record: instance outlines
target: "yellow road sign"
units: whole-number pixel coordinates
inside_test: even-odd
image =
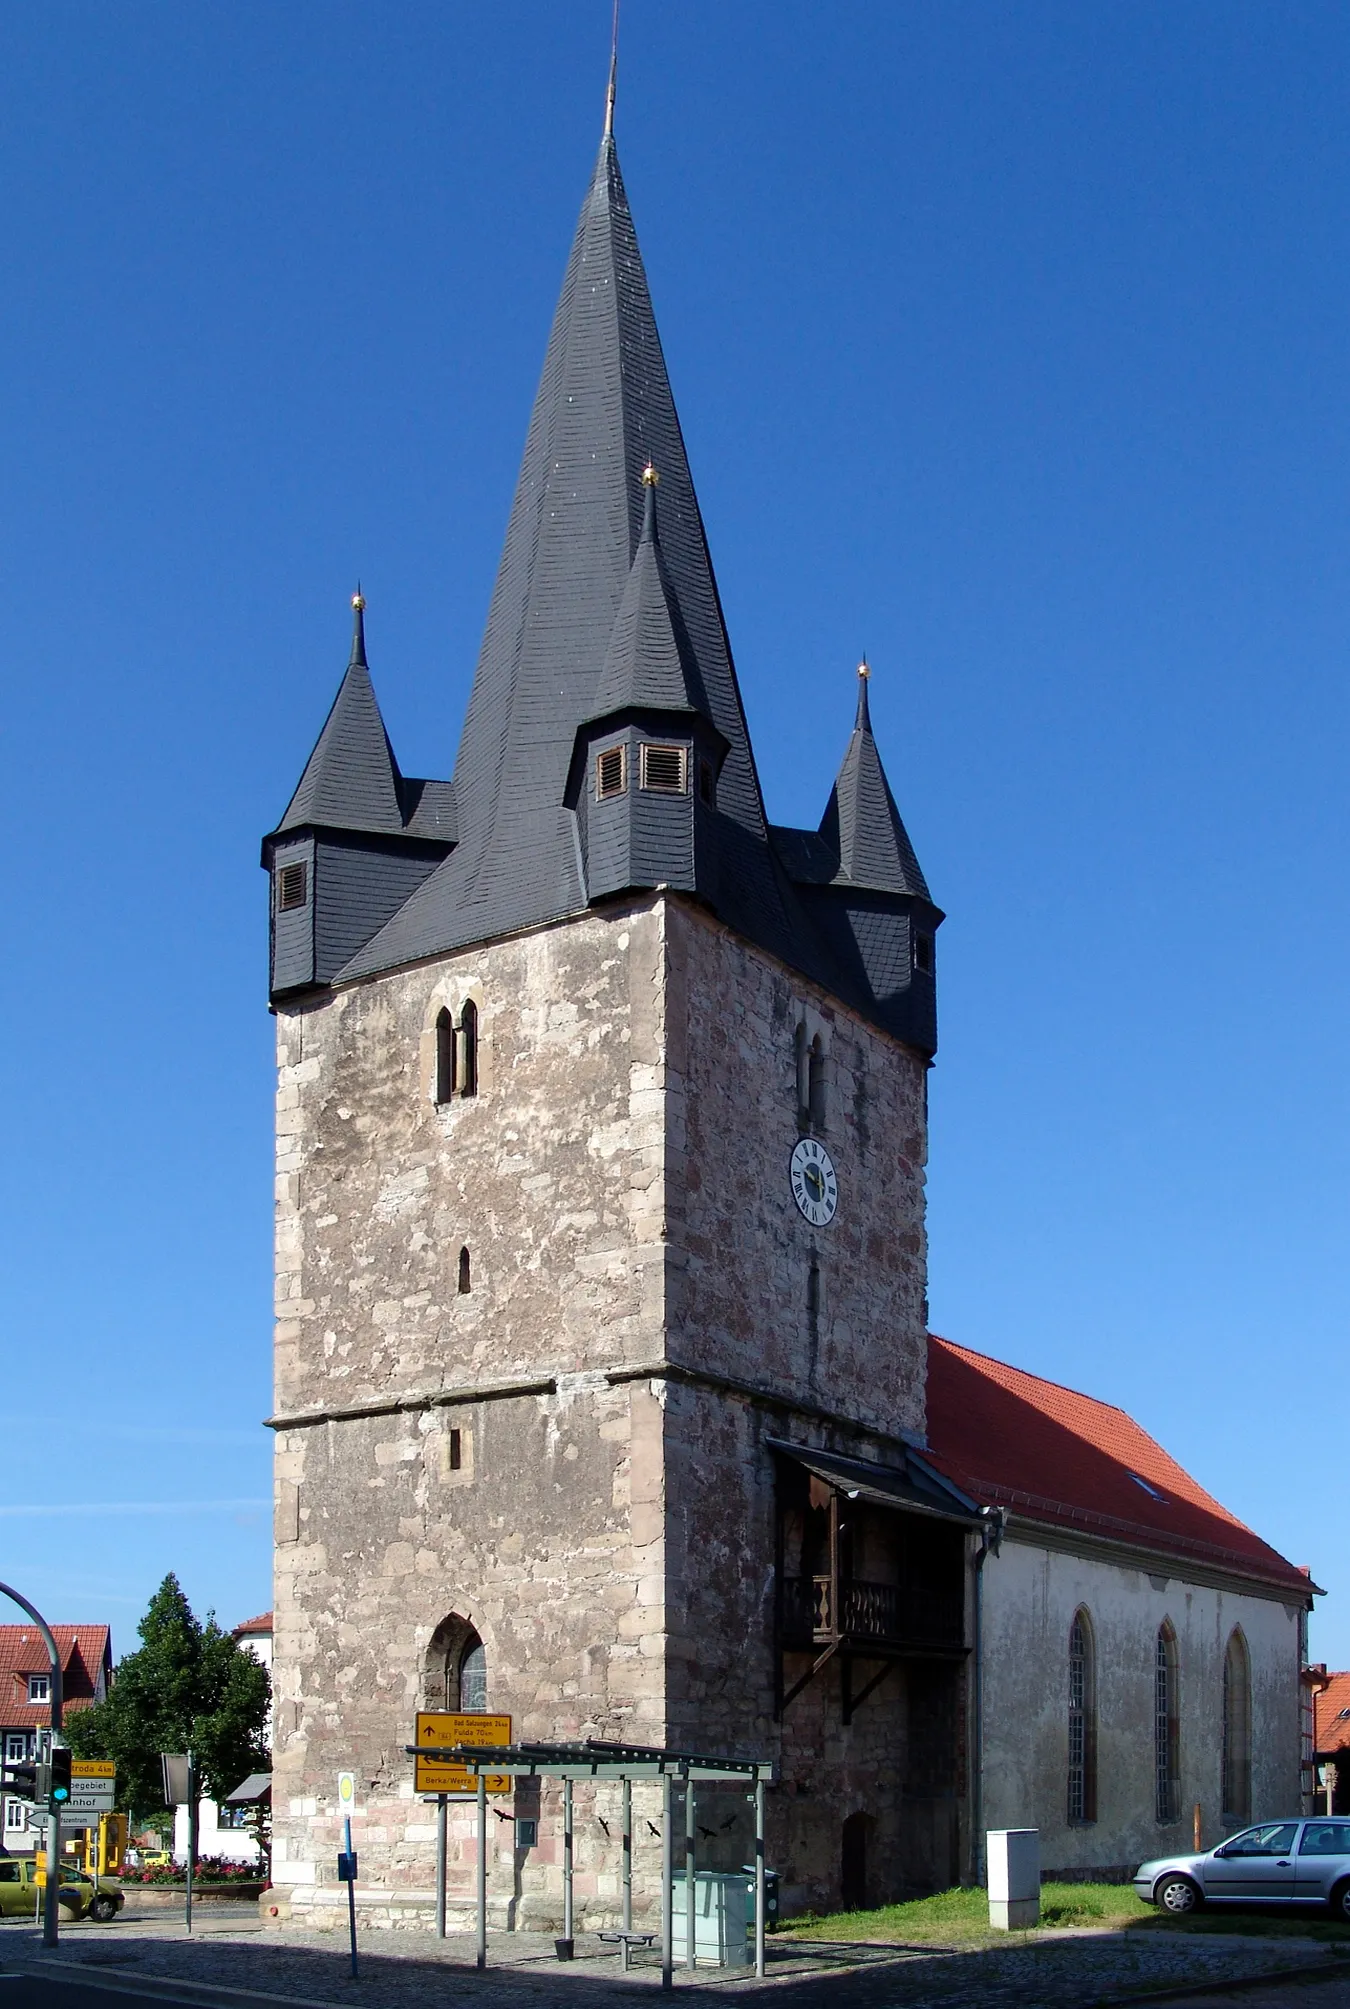
[[[98,1779],[115,1780],[116,1766],[114,1761],[92,1760],[72,1760],[71,1771],[73,1779]]]
[[[510,1745],[513,1720],[510,1715],[459,1713],[417,1712],[415,1745],[437,1747]],[[466,1767],[419,1755],[415,1759],[415,1791],[419,1794],[476,1794],[476,1777]],[[510,1793],[513,1782],[510,1774],[488,1774],[485,1788],[490,1795]]]

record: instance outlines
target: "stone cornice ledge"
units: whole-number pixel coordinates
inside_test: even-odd
[[[874,1422],[728,1376],[665,1359],[630,1365],[617,1365],[578,1375],[561,1371],[527,1379],[482,1383],[325,1406],[267,1417],[265,1426],[277,1431],[314,1427],[331,1422],[353,1420],[520,1397],[557,1394],[560,1384],[619,1385],[638,1380],[667,1380],[714,1389],[781,1412],[835,1425],[895,1444],[923,1450],[926,1440],[917,1433],[886,1428]]]

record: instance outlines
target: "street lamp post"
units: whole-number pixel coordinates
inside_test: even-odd
[[[43,1919],[43,1943],[45,1948],[56,1949],[59,1941],[60,1815],[48,1798],[47,1863]],[[26,1612],[42,1635],[48,1651],[50,1666],[49,1695],[49,1717],[52,1741],[63,1727],[63,1692],[60,1656],[50,1627],[33,1604],[9,1585],[0,1582],[0,1591]]]

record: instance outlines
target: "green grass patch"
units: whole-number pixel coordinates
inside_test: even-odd
[[[1350,1928],[1311,1908],[1294,1911],[1218,1908],[1174,1920],[1139,1899],[1129,1884],[1045,1882],[1041,1895],[1041,1929],[1071,1928],[1146,1929],[1186,1933],[1238,1933],[1259,1936],[1297,1936],[1344,1943],[1350,1952]],[[786,1922],[784,1930],[797,1938],[826,1941],[864,1941],[921,1945],[1006,1944],[1022,1935],[990,1932],[987,1895],[983,1889],[955,1888],[932,1896],[870,1910],[802,1916]]]

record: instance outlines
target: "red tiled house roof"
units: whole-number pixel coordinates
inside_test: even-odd
[[[269,1610],[234,1627],[232,1635],[236,1640],[246,1636],[273,1633],[273,1613]]]
[[[985,1504],[1007,1506],[1016,1519],[1049,1524],[1287,1588],[1303,1601],[1314,1588],[1307,1573],[1290,1564],[1195,1482],[1133,1419],[1120,1409],[930,1335],[927,1384],[928,1458],[948,1477]]]
[[[49,1721],[49,1704],[28,1701],[28,1676],[49,1674],[50,1663],[45,1641],[32,1623],[0,1625],[0,1730],[45,1727]],[[87,1708],[106,1690],[112,1667],[110,1626],[104,1625],[53,1625],[52,1630],[61,1661],[65,1710]]]
[[[1318,1755],[1350,1750],[1350,1670],[1330,1674],[1328,1687],[1314,1697],[1315,1723],[1315,1749]]]

